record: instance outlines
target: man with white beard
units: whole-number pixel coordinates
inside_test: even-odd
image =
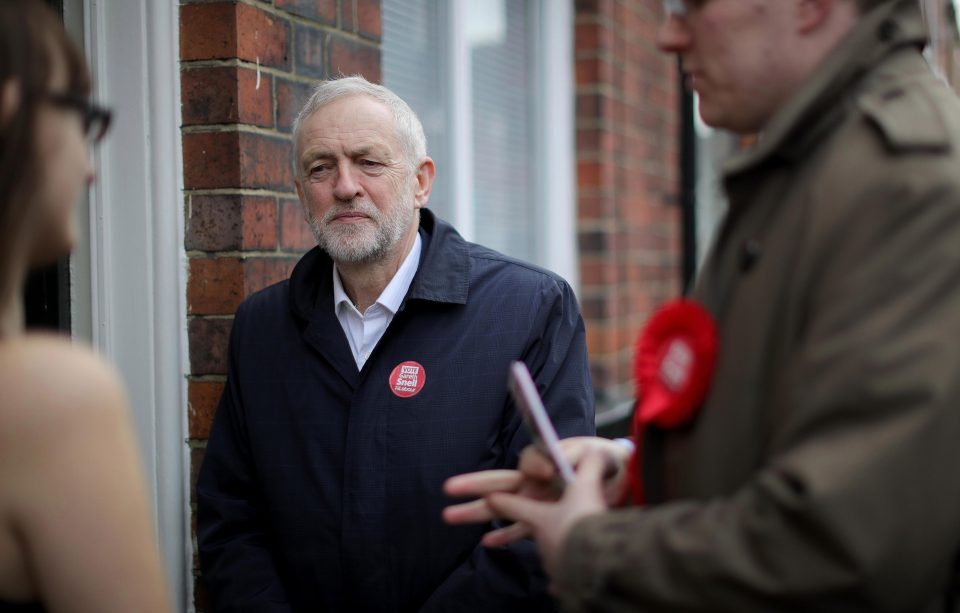
[[[435,175],[419,119],[397,95],[358,76],[320,83],[294,123],[296,189],[318,245],[300,261],[289,279],[252,296],[238,309],[230,342],[228,378],[212,430],[198,484],[198,538],[204,579],[215,611],[532,611],[553,609],[531,541],[489,551],[479,544],[484,525],[470,531],[445,526],[439,514],[447,501],[440,486],[447,477],[466,471],[513,467],[528,438],[505,387],[510,362],[521,359],[528,365],[561,436],[592,434],[594,412],[582,321],[572,289],[556,275],[464,241],[456,231],[425,208]]]

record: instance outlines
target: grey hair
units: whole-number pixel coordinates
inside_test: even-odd
[[[407,103],[396,94],[382,85],[371,83],[359,74],[335,79],[322,81],[317,84],[308,100],[293,123],[292,134],[295,158],[293,162],[295,175],[299,177],[302,171],[299,166],[300,148],[299,140],[302,124],[317,111],[339,99],[354,96],[364,96],[374,99],[387,107],[393,116],[397,137],[401,145],[407,163],[411,171],[415,170],[420,162],[426,155],[426,140],[422,124],[417,116]]]

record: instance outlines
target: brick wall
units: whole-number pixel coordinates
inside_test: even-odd
[[[600,411],[632,397],[633,344],[642,325],[659,303],[680,293],[681,243],[679,195],[679,94],[675,60],[662,55],[655,47],[656,32],[661,16],[661,0],[576,0],[575,39],[576,122],[579,199],[578,218],[581,282],[580,298],[586,324],[592,372]]]
[[[357,72],[374,81],[380,81],[380,0],[250,0],[238,2],[182,2],[180,17],[183,161],[184,165],[185,246],[189,264],[187,294],[190,371],[188,409],[192,473],[194,481],[226,374],[225,355],[233,313],[245,296],[287,277],[298,257],[314,244],[296,198],[291,167],[290,125],[316,79]],[[202,582],[198,581],[195,597],[198,612],[206,609]]]

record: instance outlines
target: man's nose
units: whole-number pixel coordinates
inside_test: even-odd
[[[658,30],[657,37],[657,45],[660,50],[667,53],[680,53],[689,49],[692,41],[690,32],[685,17],[671,13],[667,13]]]
[[[338,200],[347,201],[351,200],[360,195],[360,187],[354,174],[354,170],[349,163],[343,163],[339,165],[336,181],[334,188],[334,195]]]

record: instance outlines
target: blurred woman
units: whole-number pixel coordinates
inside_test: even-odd
[[[139,612],[169,611],[169,602],[126,401],[116,373],[91,352],[55,336],[24,333],[22,287],[28,269],[50,263],[69,252],[77,237],[74,204],[94,177],[89,148],[107,132],[109,112],[89,102],[90,78],[85,61],[56,18],[43,3],[33,0],[0,0],[0,611]]]

